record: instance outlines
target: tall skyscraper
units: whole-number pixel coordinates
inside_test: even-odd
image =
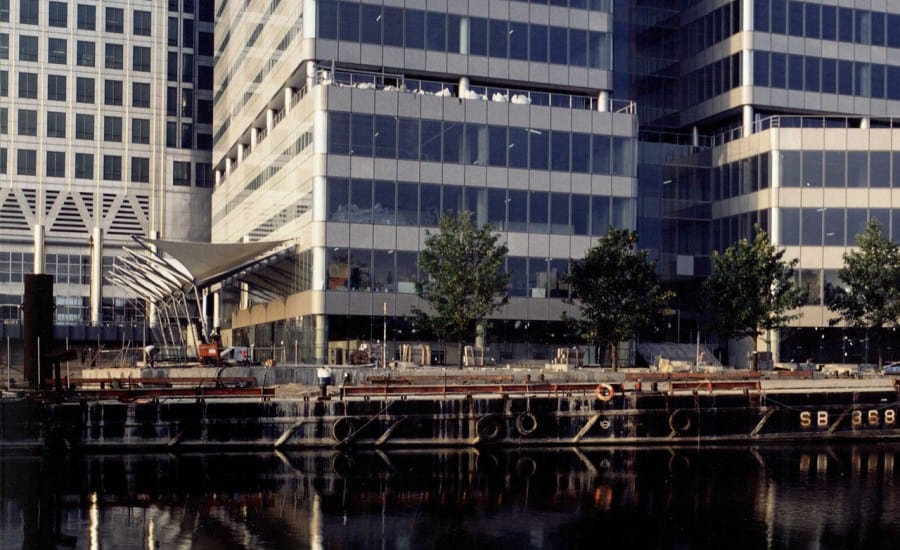
[[[133,235],[208,241],[211,190],[213,31],[213,2],[188,0],[163,2],[72,0],[0,0],[0,335],[18,337],[24,273],[43,272],[54,276],[56,336],[76,340],[119,342],[139,337],[133,326],[143,325],[144,305],[102,278]]]
[[[479,223],[494,223],[511,249],[506,269],[512,274],[511,301],[490,323],[488,341],[497,358],[544,357],[550,346],[570,341],[560,314],[573,313],[563,279],[570,258],[578,258],[611,226],[634,228],[636,191],[635,164],[637,125],[634,104],[613,94],[612,5],[608,0],[538,3],[517,1],[383,2],[307,0],[301,2],[219,3],[217,15],[213,153],[216,179],[212,213],[212,239],[224,242],[296,239],[294,253],[273,269],[244,278],[242,285],[220,285],[223,335],[237,344],[282,347],[285,358],[325,362],[330,350],[364,340],[415,342],[421,337],[405,319],[416,300],[417,254],[441,215],[468,208]]]

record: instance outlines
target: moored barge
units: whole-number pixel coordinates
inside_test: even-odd
[[[270,388],[252,387],[247,383],[187,388],[120,387],[74,392],[38,392],[0,399],[0,448],[96,452],[151,450],[437,447],[442,446],[556,446],[740,444],[810,440],[900,439],[900,385],[893,377],[848,378],[769,378],[751,375],[738,377],[619,377],[597,382],[493,382],[479,379],[471,383],[372,383],[331,387],[329,392],[284,396]]]

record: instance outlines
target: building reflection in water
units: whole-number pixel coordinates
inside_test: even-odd
[[[900,487],[893,464],[900,446],[882,444],[743,448],[478,450],[312,452],[247,454],[99,455],[57,458],[0,454],[0,538],[4,547],[153,548],[518,548],[676,547],[699,548],[891,547],[900,534]]]

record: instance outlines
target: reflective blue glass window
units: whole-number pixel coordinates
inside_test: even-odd
[[[855,29],[854,38],[857,43],[867,44],[871,44],[871,13],[867,10],[858,9],[854,10],[855,22]]]
[[[814,3],[808,2],[804,4],[805,8],[804,16],[805,22],[805,36],[811,38],[819,38],[821,34],[820,26],[821,22],[821,5]]]
[[[437,121],[422,120],[420,128],[421,129],[420,142],[420,160],[424,161],[437,162],[441,162],[442,138],[441,140],[442,133],[441,122]]]
[[[633,210],[634,200],[620,197],[613,197],[611,201],[611,222],[614,227],[621,229],[633,229]]]
[[[571,203],[572,233],[576,235],[588,235],[590,230],[590,202],[589,195],[573,194]]]
[[[570,226],[570,213],[569,211],[570,197],[569,193],[557,193],[550,193],[550,230],[551,234],[567,235],[571,233]]]
[[[892,66],[888,66],[886,71],[887,89],[886,94],[888,99],[895,100],[900,100],[900,67]]]
[[[517,60],[528,60],[528,26],[526,23],[510,22],[508,34],[509,36],[509,58]]]
[[[461,35],[461,16],[450,14],[447,17],[447,51],[450,53],[461,53],[461,41],[463,38]]]
[[[330,112],[328,121],[329,153],[347,155],[350,150],[349,138],[350,134],[350,114],[343,112]]]
[[[373,156],[373,147],[374,125],[373,116],[368,114],[353,114],[351,118],[351,146],[350,154],[355,155],[368,157]]]
[[[442,187],[442,215],[453,215],[466,209],[463,200],[463,190],[462,186],[446,185]]]
[[[837,89],[837,60],[823,58],[821,61],[821,91],[824,93],[835,93]]]
[[[848,61],[838,60],[838,94],[851,95],[853,94],[853,61]]]
[[[528,208],[528,191],[510,189],[508,192],[507,206],[508,224],[508,231],[524,232],[527,230]]]
[[[575,66],[587,66],[587,31],[579,29],[569,29],[569,64]]]
[[[633,142],[630,138],[618,137],[612,137],[612,174],[622,176],[632,176],[634,172],[633,161]]]
[[[433,12],[429,11],[426,16],[426,23],[428,31],[426,34],[426,48],[432,51],[446,52],[446,29],[447,23],[446,18],[446,14],[441,12]]]
[[[855,243],[857,235],[864,233],[868,219],[868,211],[864,208],[849,208],[846,212],[846,224],[847,238],[849,243]]]
[[[463,138],[463,123],[459,122],[445,121],[443,125],[443,162],[448,163],[458,163],[462,160]]]
[[[771,54],[771,61],[770,84],[773,88],[786,88],[786,55],[781,53],[773,52]]]
[[[507,258],[507,271],[510,275],[509,284],[509,292],[510,296],[517,296],[522,297],[528,294],[527,258],[511,256]]]
[[[780,244],[786,246],[795,246],[800,244],[800,216],[799,209],[795,208],[780,208],[781,220],[781,233]]]
[[[407,9],[405,10],[404,33],[404,43],[407,48],[425,49],[425,15],[423,11]]]
[[[765,51],[759,51],[757,50],[753,52],[753,66],[754,70],[753,83],[754,85],[767,87],[769,84],[769,53]]]
[[[360,179],[351,179],[350,192],[349,221],[353,223],[372,223],[372,181]]]
[[[823,183],[823,155],[822,151],[804,151],[802,154],[802,174],[804,187],[810,187],[815,188],[822,187]]]
[[[403,47],[404,28],[403,21],[403,11],[401,8],[389,7],[383,7],[382,12],[383,28],[384,32],[383,34],[384,44],[388,46]]]
[[[488,141],[489,148],[488,157],[488,164],[491,166],[505,167],[507,155],[507,128],[504,126],[490,126],[488,129],[489,136]]]
[[[381,7],[367,4],[361,4],[361,42],[371,44],[382,44],[382,24],[383,16]]]
[[[336,221],[347,221],[347,213],[349,205],[349,179],[332,177],[327,179],[327,199],[328,219]]]
[[[318,24],[318,37],[326,39],[337,39],[338,34],[337,31],[338,20],[337,9],[337,2],[333,0],[322,0],[317,4]]]
[[[591,150],[590,141],[591,135],[582,133],[572,133],[572,152],[571,156],[572,160],[572,171],[579,173],[590,173],[590,168]]]
[[[845,210],[842,208],[830,208],[824,210],[824,245],[829,246],[845,246]]]
[[[887,14],[887,45],[893,48],[900,48],[900,30],[900,14]]]
[[[487,126],[478,124],[465,124],[464,147],[464,157],[460,160],[465,164],[486,166],[487,164],[488,135]]]
[[[439,185],[429,184],[422,184],[420,187],[420,201],[419,224],[423,226],[435,226],[437,225],[441,208],[440,202],[441,198],[441,189]]]
[[[531,191],[529,194],[529,218],[528,231],[534,233],[548,233],[549,209],[549,197],[547,192],[543,191]]]
[[[396,158],[397,152],[397,121],[395,117],[391,116],[376,116],[375,121],[375,131],[374,135],[375,147],[374,152],[376,157],[385,158]]]
[[[488,28],[487,19],[474,17],[469,19],[469,51],[471,55],[487,56],[488,34]]]
[[[610,174],[611,161],[610,156],[610,140],[609,136],[597,135],[592,135],[592,173],[597,174]]]
[[[787,29],[787,0],[771,0],[771,19],[770,28],[771,32],[779,34],[785,34]]]
[[[419,123],[418,119],[406,118],[400,118],[398,132],[398,158],[405,160],[418,160],[419,140]]]
[[[846,156],[844,151],[825,151],[825,168],[824,183],[826,187],[834,187],[836,188],[845,186],[846,160]]]
[[[561,64],[568,64],[568,32],[566,28],[562,27],[550,27],[550,63]]]
[[[497,20],[491,19],[489,22],[489,55],[492,57],[503,58],[507,58],[508,52],[508,41],[509,37],[508,30],[507,21],[503,20]]]
[[[534,62],[547,62],[548,58],[548,26],[533,24],[529,28],[529,59]]]
[[[855,63],[855,86],[854,93],[859,96],[867,97],[871,97],[871,66],[866,63]]]
[[[512,168],[528,168],[528,131],[523,128],[518,128],[510,127],[508,130],[508,143],[507,147],[508,157],[508,165]]]
[[[528,129],[529,143],[529,169],[544,170],[549,169],[549,132],[546,130]]]
[[[803,90],[803,57],[799,55],[792,55],[794,54],[788,56],[788,63],[789,89],[796,90]]]
[[[607,235],[610,225],[610,198],[606,196],[598,196],[596,195],[591,197],[591,234],[595,236]]]
[[[820,58],[816,57],[806,57],[805,59],[804,89],[807,91],[811,91],[816,92],[820,91]]]
[[[606,69],[610,68],[608,40],[608,34],[591,31],[589,34],[589,49],[588,66],[592,68]]]
[[[783,151],[781,154],[781,187],[800,187],[802,183],[801,172],[801,156],[799,151]]]
[[[870,151],[870,176],[869,183],[871,187],[889,187],[891,184],[891,169],[890,160],[891,162],[890,152],[886,151]]]
[[[412,183],[397,183],[397,225],[412,226],[417,225],[418,215],[418,195],[419,185]]]
[[[791,1],[788,8],[788,34],[794,36],[803,36],[804,4],[803,2]]]
[[[868,186],[868,152],[864,151],[847,151],[847,186],[860,188]]]
[[[854,23],[853,8],[838,8],[838,40],[845,42],[853,42],[853,29]]]
[[[886,14],[882,12],[871,12],[871,44],[874,45],[881,46],[885,45],[885,26]]]
[[[360,5],[352,2],[340,2],[338,5],[339,11],[338,39],[344,41],[355,42],[359,42],[360,14]]]
[[[821,9],[822,29],[821,38],[827,40],[835,40],[837,36],[837,9],[835,6],[823,5]]]
[[[502,231],[506,229],[506,208],[507,202],[505,189],[487,188],[487,204],[488,214],[487,221],[496,228]]]
[[[570,171],[570,161],[569,157],[570,151],[570,139],[571,133],[555,131],[551,133],[551,169],[558,171]]]
[[[758,31],[767,32],[769,29],[769,18],[770,14],[769,9],[769,0],[754,0],[754,29]]]
[[[900,151],[893,151],[891,154],[893,167],[891,179],[891,188],[900,188]]]
[[[800,215],[800,243],[804,246],[822,246],[822,226],[825,208],[802,208]]]
[[[885,98],[886,94],[885,81],[885,65],[874,64],[870,66],[871,76],[871,86],[870,90],[872,98]]]

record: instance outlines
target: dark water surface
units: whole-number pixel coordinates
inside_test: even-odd
[[[484,450],[309,452],[246,454],[91,455],[60,458],[0,454],[0,548],[259,548],[462,549],[481,548],[835,548],[900,548],[900,468],[894,466],[900,444],[848,445],[743,448]]]

